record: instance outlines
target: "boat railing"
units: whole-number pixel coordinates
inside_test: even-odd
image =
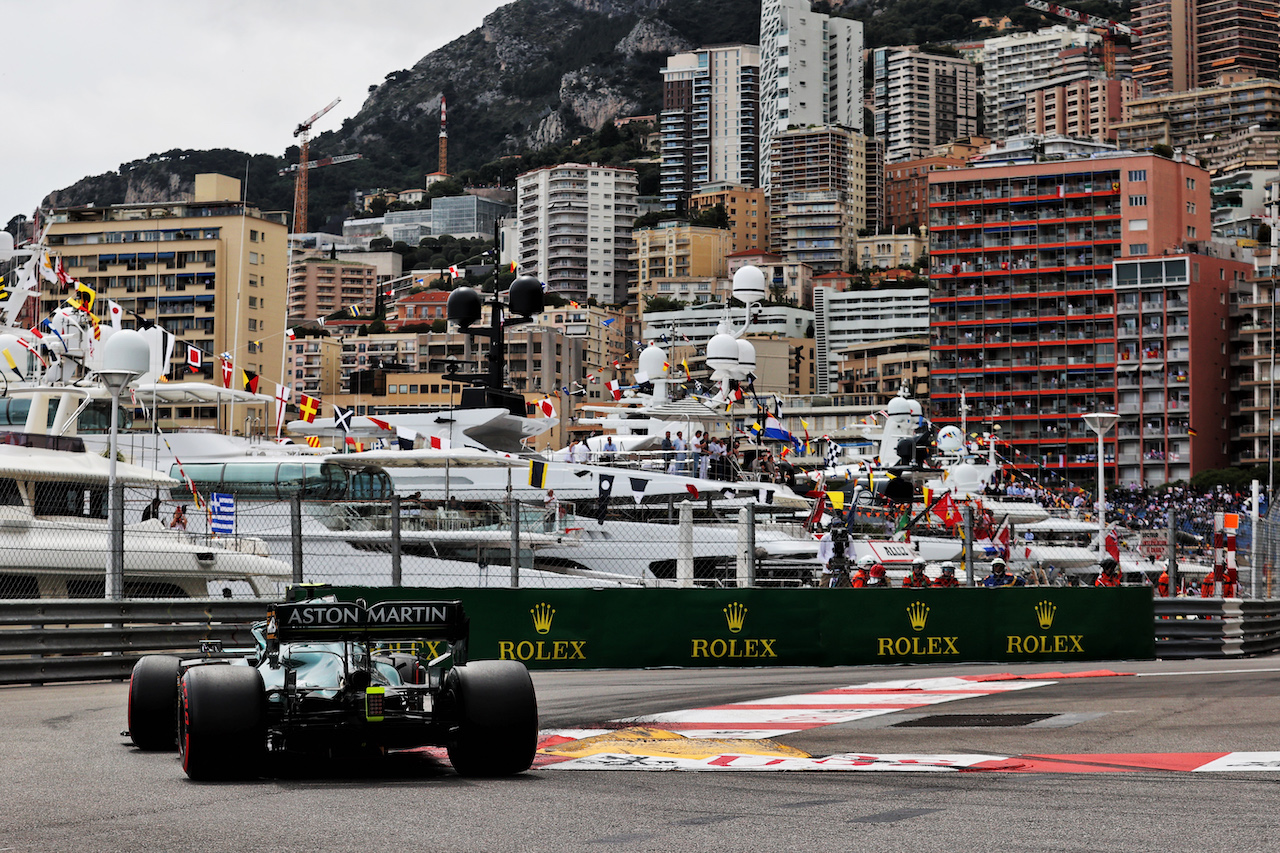
[[[649,472],[661,472],[698,478],[731,481],[744,479],[742,468],[736,459],[727,455],[716,459],[706,452],[696,454],[692,451],[669,451],[657,450],[635,451],[591,451],[586,458],[586,463],[629,470],[641,470]],[[579,459],[563,461],[584,461]]]

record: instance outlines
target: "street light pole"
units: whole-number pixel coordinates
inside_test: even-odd
[[[123,599],[124,591],[123,550],[123,503],[117,480],[118,424],[119,402],[121,393],[128,383],[150,368],[150,346],[142,335],[132,330],[121,330],[114,333],[104,346],[103,359],[104,369],[97,372],[97,376],[110,392],[112,403],[109,437],[108,498],[109,550],[105,584],[105,598],[113,600]]]
[[[1097,412],[1082,415],[1087,427],[1097,434],[1097,514],[1099,529],[1099,545],[1100,553],[1105,554],[1106,523],[1105,518],[1104,447],[1104,436],[1118,420],[1118,415],[1113,413]]]

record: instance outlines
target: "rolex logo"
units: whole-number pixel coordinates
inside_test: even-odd
[[[1052,626],[1057,607],[1051,602],[1046,600],[1039,603],[1034,608],[1038,619],[1039,627],[1043,630],[1047,630]]]
[[[536,632],[540,634],[547,634],[550,630],[554,616],[556,611],[549,605],[545,603],[540,603],[530,610],[533,617],[533,622]]]
[[[912,629],[918,632],[924,629],[928,617],[929,607],[922,602],[917,601],[908,606],[907,611],[910,624]]]
[[[738,602],[734,602],[724,609],[726,617],[728,628],[731,633],[738,633],[742,631],[744,625],[747,608]]]

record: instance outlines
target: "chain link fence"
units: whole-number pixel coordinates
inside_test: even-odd
[[[674,583],[682,553],[692,562],[694,583],[707,586],[739,585],[745,573],[758,585],[810,585],[816,581],[818,562],[793,545],[813,543],[799,524],[775,522],[766,517],[739,520],[739,511],[752,500],[691,502],[685,535],[681,536],[680,499],[610,503],[603,524],[597,517],[599,502],[519,502],[485,493],[456,492],[446,501],[422,501],[406,496],[337,501],[260,499],[227,495],[193,497],[185,488],[159,492],[127,487],[123,490],[124,597],[276,597],[292,582],[449,587],[659,586]],[[0,599],[104,597],[109,544],[107,488],[70,479],[13,489],[8,501],[0,494]]]

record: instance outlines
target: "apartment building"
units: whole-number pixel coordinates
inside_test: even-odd
[[[883,227],[891,230],[911,228],[918,228],[926,224],[928,208],[928,173],[937,169],[959,168],[967,165],[968,159],[963,157],[932,155],[918,159],[886,164],[884,172],[885,198],[885,215],[880,222]]]
[[[1138,96],[1148,97],[1214,86],[1222,73],[1238,73],[1245,77],[1275,77],[1280,59],[1280,3],[1274,0],[1240,3],[1233,0],[1137,0],[1132,7],[1130,24],[1141,32],[1141,40],[1132,47],[1134,80]]]
[[[292,264],[289,275],[288,316],[297,321],[327,317],[344,310],[358,317],[372,317],[378,301],[377,267],[371,264],[325,258],[307,258]]]
[[[849,347],[897,338],[922,336],[928,332],[930,319],[930,290],[924,286],[895,287],[855,290],[838,290],[834,288],[818,286],[814,288],[815,392],[819,394],[839,393],[841,354]]]
[[[1133,84],[1131,79],[1110,79],[1098,73],[1068,78],[1056,78],[1026,88],[1026,131],[1035,134],[1090,138],[1098,140],[1115,141],[1117,133],[1115,125],[1122,120],[1124,105],[1133,98]]]
[[[1215,375],[1222,346],[1209,295],[1202,303],[1198,288],[1217,288],[1217,277],[1200,274],[1208,261],[1188,261],[1184,272],[1196,292],[1182,301],[1203,313],[1192,330],[1175,298],[1161,299],[1160,344],[1134,348],[1128,361],[1118,357],[1117,317],[1141,314],[1142,303],[1120,309],[1116,265],[1134,258],[1161,268],[1166,256],[1188,255],[1211,236],[1208,174],[1192,161],[1147,154],[1119,153],[1095,158],[953,170],[930,173],[931,359],[932,411],[938,422],[959,422],[961,394],[965,394],[969,422],[982,421],[985,431],[997,427],[1017,464],[1031,471],[1087,480],[1096,469],[1096,439],[1079,416],[1090,411],[1117,411],[1118,389],[1145,389],[1144,371],[1160,377],[1163,399],[1183,397],[1167,388],[1202,359],[1199,380]],[[1159,419],[1164,454],[1188,427],[1171,416]],[[1120,416],[1125,429],[1148,417],[1146,405]],[[1106,462],[1116,476],[1115,432],[1107,438]],[[1124,335],[1124,345],[1142,342],[1143,328]],[[1139,369],[1136,386],[1126,373],[1125,360]],[[1171,300],[1179,310],[1171,321],[1167,312]],[[1172,272],[1159,279],[1171,288]],[[1149,483],[1155,472],[1141,474]]]
[[[1223,75],[1213,86],[1136,99],[1128,104],[1128,118],[1115,125],[1119,146],[1137,150],[1161,144],[1177,148],[1204,150],[1210,136],[1234,134],[1256,125],[1280,123],[1280,80]]]
[[[1058,25],[1031,32],[1023,32],[986,39],[981,52],[984,79],[982,87],[985,134],[995,139],[1002,139],[1026,132],[1027,91],[1037,85],[1061,76],[1062,64],[1061,54],[1069,48],[1091,46],[1096,50],[1102,39],[1095,34]]]
[[[535,275],[553,291],[569,299],[584,302],[593,297],[601,304],[622,304],[627,300],[630,280],[631,230],[636,214],[637,176],[633,169],[567,163],[526,172],[517,177],[518,273]]]
[[[241,181],[217,174],[197,174],[192,199],[153,203],[79,207],[53,211],[46,239],[53,255],[61,259],[69,274],[95,290],[99,305],[113,300],[125,310],[124,327],[158,324],[174,337],[175,344],[166,374],[170,381],[221,382],[216,357],[229,351],[237,367],[251,370],[268,380],[278,375],[285,343],[288,246],[287,213],[264,212],[241,200]],[[217,407],[162,407],[156,412],[162,428],[217,425]],[[45,317],[66,300],[59,286],[44,284],[40,295],[39,314]],[[194,373],[187,369],[187,345],[203,351],[203,369]],[[249,414],[264,420],[264,405],[249,407]],[[273,382],[261,388],[270,394]]]
[[[690,196],[688,206],[691,214],[709,210],[720,204],[728,214],[731,252],[763,248],[769,244],[769,223],[767,195],[761,189],[733,184],[719,183],[706,185]]]
[[[770,232],[774,245],[770,247],[794,261],[807,264],[816,271],[849,268],[852,239],[868,222],[865,205],[867,176],[866,158],[867,138],[862,134],[835,126],[829,125],[779,133],[773,141],[770,154],[773,183],[770,193]]]
[[[706,184],[721,183],[754,186],[759,178],[759,81],[760,49],[756,45],[714,45],[669,57],[662,72],[663,104],[660,122],[662,164],[659,190],[667,210],[686,212],[690,196]]]
[[[857,237],[854,246],[855,266],[859,270],[906,268],[911,267],[928,252],[928,239],[921,234],[889,232]]]
[[[929,395],[929,344],[927,334],[867,342],[848,347],[840,353],[838,373],[841,394],[853,397],[853,405],[881,409],[905,387],[910,395],[927,408]]]
[[[630,301],[635,301],[641,293],[652,293],[651,282],[655,278],[678,279],[693,277],[724,277],[726,272],[725,258],[731,251],[731,233],[726,229],[693,225],[681,220],[668,220],[651,227],[635,230],[632,236],[634,248],[630,258],[635,274],[635,285],[631,290]]]
[[[291,385],[295,403],[301,394],[322,398],[328,398],[342,391],[341,355],[342,345],[338,339],[318,331],[304,328],[295,329],[295,339],[286,343],[285,375],[287,384]]]
[[[791,128],[831,125],[863,132],[863,23],[812,12],[810,0],[764,0],[761,4],[760,94],[760,150],[766,155],[760,166],[760,186],[768,190],[772,188],[771,163],[768,158],[775,137]]]
[[[924,52],[915,46],[877,48],[872,55],[875,137],[885,144],[884,158],[887,165],[926,158],[934,146],[977,134],[979,120],[977,67],[965,57]]]

